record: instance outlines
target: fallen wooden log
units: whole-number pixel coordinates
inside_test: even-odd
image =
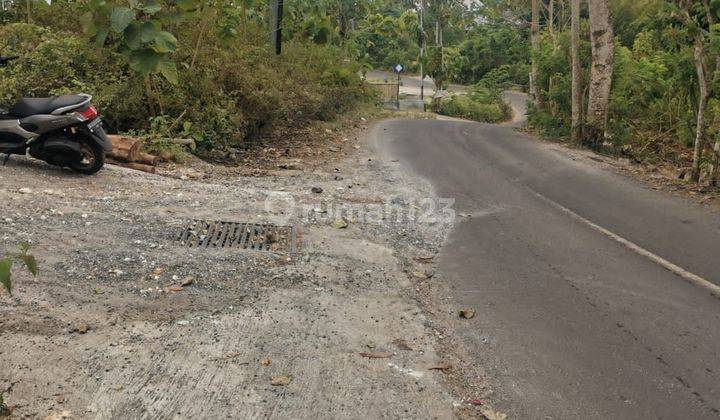
[[[169,141],[173,144],[181,145],[189,147],[193,150],[196,148],[196,144],[194,139],[178,138],[170,138]]]
[[[146,153],[141,152],[138,157],[137,162],[143,164],[155,166],[159,163],[160,159],[160,157]]]
[[[141,147],[141,139],[133,137],[114,135],[108,135],[108,138],[112,144],[113,148],[112,152],[108,153],[108,157],[121,161],[128,162],[137,162],[141,153],[140,149]]]
[[[141,171],[153,174],[157,173],[156,172],[156,167],[149,165],[140,163],[130,162],[122,162],[112,159],[107,159],[106,163],[135,170]]]

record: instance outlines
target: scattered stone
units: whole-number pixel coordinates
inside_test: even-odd
[[[19,193],[24,194],[31,194],[33,192],[32,189],[25,187],[18,189],[18,191]]]
[[[323,189],[319,187],[313,187],[312,186],[311,191],[316,194],[321,194],[323,191]]]

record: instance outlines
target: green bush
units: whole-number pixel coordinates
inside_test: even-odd
[[[435,111],[442,115],[468,119],[475,121],[492,123],[507,120],[512,116],[510,106],[504,102],[501,96],[498,92],[483,88],[477,87],[466,94],[456,94],[442,99],[435,106]]]

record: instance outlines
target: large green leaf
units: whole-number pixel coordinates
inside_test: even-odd
[[[34,256],[27,254],[22,254],[17,257],[21,260],[22,260],[28,270],[33,276],[37,276],[38,274],[38,267],[37,262]]]
[[[178,72],[175,64],[169,57],[165,56],[159,63],[159,71],[170,83],[174,85],[178,84]]]
[[[12,289],[11,272],[12,264],[13,262],[11,258],[7,257],[0,260],[0,282],[6,289],[11,295]]]
[[[138,22],[134,22],[128,26],[124,32],[124,36],[126,44],[130,50],[136,50],[142,48],[142,43],[140,34],[140,30],[141,24]]]
[[[130,68],[143,75],[147,75],[156,72],[162,55],[149,48],[145,48],[139,50],[131,51],[128,58]]]
[[[124,32],[125,41],[130,50],[137,50],[144,49],[145,44],[155,41],[156,37],[163,31],[159,30],[157,25],[152,22],[141,22],[135,21],[128,26]]]
[[[95,42],[97,46],[102,47],[105,43],[106,40],[109,33],[109,28],[100,28],[97,33],[95,37]]]
[[[140,38],[143,43],[148,43],[152,42],[160,31],[158,25],[152,22],[147,21],[142,23],[139,29],[140,31]]]
[[[79,21],[82,27],[85,34],[89,37],[94,37],[97,33],[98,30],[94,19],[94,15],[92,11],[89,11],[80,16]]]
[[[177,0],[177,4],[179,8],[185,11],[190,11],[195,9],[198,8],[199,4],[198,0]]]
[[[164,31],[160,31],[156,33],[154,41],[153,49],[159,53],[167,53],[175,51],[177,44],[177,40],[171,33]]]
[[[141,7],[140,9],[147,15],[151,16],[161,11],[162,10],[162,6],[158,4],[153,4],[155,5],[146,5]]]
[[[110,21],[112,30],[117,33],[122,33],[130,24],[135,18],[135,14],[133,10],[123,6],[119,6],[114,8],[111,14]]]

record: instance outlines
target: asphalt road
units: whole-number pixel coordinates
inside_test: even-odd
[[[456,198],[456,210],[473,216],[461,217],[442,252],[437,277],[452,286],[455,306],[476,308],[478,313],[459,338],[487,374],[494,405],[514,418],[695,419],[720,418],[720,298],[711,292],[713,285],[720,285],[720,213],[640,184],[518,132],[510,126],[480,124],[460,121],[405,120],[385,122],[376,128],[376,141],[389,158],[397,159],[410,170],[430,181],[439,196]],[[684,277],[669,270],[663,263],[686,270]],[[693,274],[708,284],[691,281]]]

